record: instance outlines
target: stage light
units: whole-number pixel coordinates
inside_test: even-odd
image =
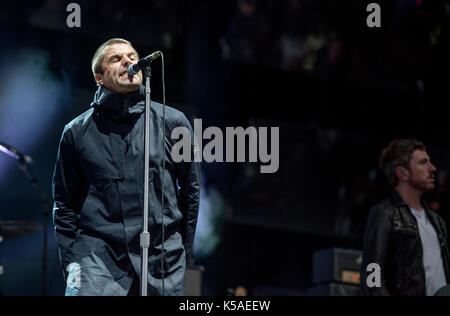
[[[50,55],[44,51],[31,48],[24,48],[3,54],[0,63],[0,75],[3,79],[0,89],[0,140],[19,148],[24,152],[31,152],[49,132],[54,124],[55,118],[64,107],[66,95],[70,94],[68,82],[60,79],[50,70]],[[5,163],[0,166],[0,184],[7,171],[14,163]]]

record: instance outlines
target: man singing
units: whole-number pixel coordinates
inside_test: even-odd
[[[449,252],[447,244],[447,232],[445,223],[437,213],[430,210],[422,198],[423,193],[431,191],[435,188],[435,176],[436,168],[431,162],[423,143],[416,140],[396,140],[383,150],[380,159],[380,170],[388,180],[393,190],[391,197],[371,209],[365,233],[363,259],[361,279],[362,291],[364,295],[423,296],[432,296],[447,286],[450,282],[449,259]],[[370,272],[366,269],[372,264],[377,264],[381,269],[381,283],[372,287],[367,281]]]
[[[145,90],[142,84],[142,71],[132,77],[126,72],[130,65],[137,62],[139,57],[131,43],[123,39],[111,39],[98,48],[92,60],[92,69],[98,88],[90,109],[66,125],[61,139],[53,181],[54,210],[53,217],[61,260],[67,282],[66,296],[119,296],[139,294],[141,255],[140,238],[144,205],[144,154]],[[149,227],[150,236],[148,290],[149,295],[184,295],[184,276],[187,262],[191,255],[199,208],[200,186],[200,164],[192,162],[174,163],[170,154],[174,141],[169,137],[175,127],[188,127],[193,136],[191,125],[184,114],[167,106],[165,123],[162,114],[162,105],[152,101],[150,122]],[[163,151],[166,150],[166,165],[162,171]],[[163,125],[166,136],[163,141]],[[164,186],[164,201],[161,201]],[[161,213],[161,202],[165,205]]]

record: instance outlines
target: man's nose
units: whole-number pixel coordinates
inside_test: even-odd
[[[123,61],[123,65],[126,67],[130,66],[132,63],[131,59],[127,56],[124,56]]]
[[[438,169],[431,163],[430,164],[430,168],[432,172],[434,172]]]

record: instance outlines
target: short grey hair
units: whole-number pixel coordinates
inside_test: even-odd
[[[92,72],[95,78],[96,73],[97,74],[103,74],[104,70],[103,71],[102,65],[104,57],[104,53],[107,47],[113,44],[126,44],[133,48],[135,50],[131,42],[121,38],[113,38],[103,43],[96,51],[92,59],[91,64]]]

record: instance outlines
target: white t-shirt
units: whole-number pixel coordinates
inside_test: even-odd
[[[426,290],[427,296],[434,296],[438,290],[447,285],[441,252],[440,243],[436,231],[423,210],[419,211],[411,209],[412,213],[416,217],[423,248],[423,262],[426,280]]]

